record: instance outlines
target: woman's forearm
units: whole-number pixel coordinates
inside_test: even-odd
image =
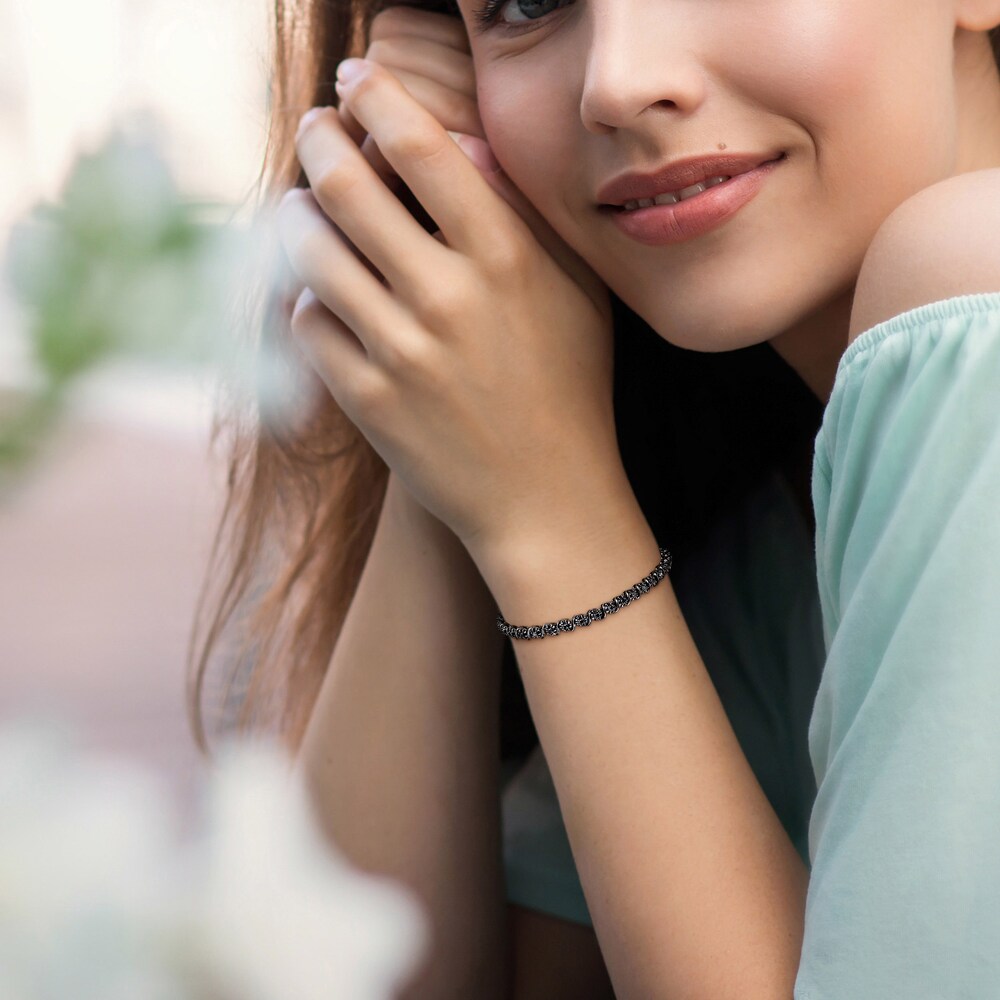
[[[552,775],[588,907],[619,1000],[682,998],[689,1000],[791,1000],[802,943],[808,871],[763,792],[743,752],[678,606],[668,575],[639,599],[590,626],[539,639],[513,641],[532,716]],[[532,626],[582,613],[614,597],[651,572],[658,560],[658,544],[669,546],[669,540],[655,538],[627,481],[567,501],[547,525],[526,525],[523,534],[473,554],[507,622]]]
[[[496,608],[475,566],[454,535],[415,502],[391,473],[385,503],[372,548],[310,721],[298,759],[328,835],[353,863],[365,870],[395,877],[416,891],[430,917],[434,952],[405,998],[501,997],[503,984],[505,899],[500,844],[498,725],[500,664],[503,637],[488,627]]]

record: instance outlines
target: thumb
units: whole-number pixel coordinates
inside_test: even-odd
[[[469,134],[449,131],[450,135],[480,172],[489,185],[513,208],[541,245],[553,258],[590,296],[602,312],[610,310],[607,288],[604,283],[581,257],[569,247],[505,173],[489,146],[483,139]]]

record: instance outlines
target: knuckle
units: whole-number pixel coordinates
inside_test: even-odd
[[[376,13],[370,22],[369,39],[383,38],[391,34],[397,33],[411,22],[411,17],[408,13],[409,8],[405,5],[395,5],[385,8]]]
[[[525,274],[528,264],[528,255],[523,241],[505,234],[496,234],[484,256],[483,264],[489,276],[502,277],[519,277]]]
[[[451,155],[450,140],[442,133],[435,131],[413,129],[396,137],[393,141],[394,151],[401,158],[416,165],[432,165],[441,157],[445,155]]]
[[[427,337],[413,336],[397,337],[385,341],[381,346],[381,362],[386,369],[397,375],[411,376],[426,370],[430,365],[430,353]]]
[[[441,333],[464,314],[465,298],[460,282],[448,281],[419,289],[414,292],[415,308],[425,323],[437,332]]]
[[[319,201],[334,204],[346,200],[363,180],[360,173],[347,157],[343,157],[325,166],[318,174],[312,186]]]

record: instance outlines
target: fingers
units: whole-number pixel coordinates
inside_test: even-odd
[[[445,235],[448,245],[462,253],[483,260],[491,260],[498,238],[510,228],[511,209],[495,193],[440,123],[414,100],[393,74],[377,64],[364,62],[361,73],[348,87],[339,89],[342,102],[348,103],[394,170]],[[356,204],[365,203],[365,213],[374,211],[379,219],[389,224],[397,215],[396,206],[387,206],[385,194],[375,191],[369,178],[356,173],[344,160],[341,181],[328,182],[332,176],[327,168],[328,188],[336,205],[327,206],[322,185],[311,183],[319,201],[346,234],[382,272],[386,254],[385,237],[374,232],[378,227],[357,216]],[[300,158],[308,175],[311,169],[319,176],[340,151],[334,148],[347,138],[337,123],[319,115],[299,134]],[[395,256],[407,259],[406,251],[420,252],[427,239],[414,237],[411,222],[401,230],[403,246],[395,250]],[[424,267],[403,277],[409,283],[427,273]],[[351,198],[341,197],[350,188]]]
[[[347,133],[359,147],[362,145],[367,135],[367,131],[357,120],[349,108],[341,101],[338,106],[337,110],[342,124]]]
[[[290,322],[297,345],[316,374],[320,378],[343,411],[355,424],[361,424],[366,401],[380,385],[379,371],[370,363],[363,347],[353,334],[324,304],[309,288],[305,288],[298,299]]]
[[[424,10],[400,4],[380,11],[372,20],[369,37],[372,41],[396,35],[404,35],[420,38],[428,38],[460,51],[470,52],[470,43],[462,18],[435,11]]]
[[[449,86],[424,74],[392,67],[389,72],[399,80],[411,97],[448,130],[470,133],[485,138],[475,93],[470,94],[463,89]]]
[[[299,157],[317,203],[344,235],[400,295],[418,299],[431,278],[449,264],[447,248],[433,246],[428,239],[426,231],[366,161],[358,148],[340,126],[336,108],[324,108],[298,132],[296,143]],[[458,156],[465,157],[443,129],[442,134]]]
[[[383,331],[394,331],[398,337],[410,326],[408,314],[387,289],[355,254],[354,250],[326,217],[310,190],[298,188],[286,192],[278,206],[277,223],[284,250],[297,279],[351,330],[372,358],[382,359]]]
[[[486,140],[477,104],[465,95],[442,85],[423,76],[393,69],[393,73],[415,100],[449,131],[466,133]],[[359,144],[365,158],[393,191],[397,193],[402,186],[394,169],[385,157],[374,140],[357,121],[347,104],[341,102],[337,110],[342,122],[350,121],[353,125],[353,130],[345,125],[346,129]]]
[[[271,260],[271,289],[283,319],[287,322],[291,315],[297,300],[304,288],[304,284],[295,272],[286,253],[279,245],[278,251]]]
[[[372,137],[366,134],[365,138],[361,146],[362,155],[382,179],[390,190],[397,194],[402,190],[403,183],[391,165],[385,158]]]
[[[372,41],[365,55],[366,59],[381,64],[395,74],[399,71],[415,74],[476,99],[476,86],[473,59],[467,52],[456,52],[454,48],[438,40],[425,37],[393,35]]]
[[[369,43],[365,58],[381,64],[398,76],[410,92],[448,129],[485,137],[479,122],[476,81],[469,39],[462,18],[404,5],[397,5],[381,10],[372,20],[369,32]],[[360,147],[366,133],[349,108],[341,107],[344,127]],[[444,88],[445,93],[438,95],[437,87]]]

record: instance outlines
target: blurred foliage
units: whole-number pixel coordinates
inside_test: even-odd
[[[13,227],[3,265],[6,278],[28,318],[26,333],[43,383],[0,407],[0,474],[21,466],[35,451],[63,408],[67,387],[88,369],[114,355],[185,367],[233,363],[231,308],[237,301],[255,234],[231,224],[224,216],[234,207],[191,200],[180,192],[153,140],[131,137],[116,129],[99,149],[81,154],[74,163],[56,203],[39,203]]]

